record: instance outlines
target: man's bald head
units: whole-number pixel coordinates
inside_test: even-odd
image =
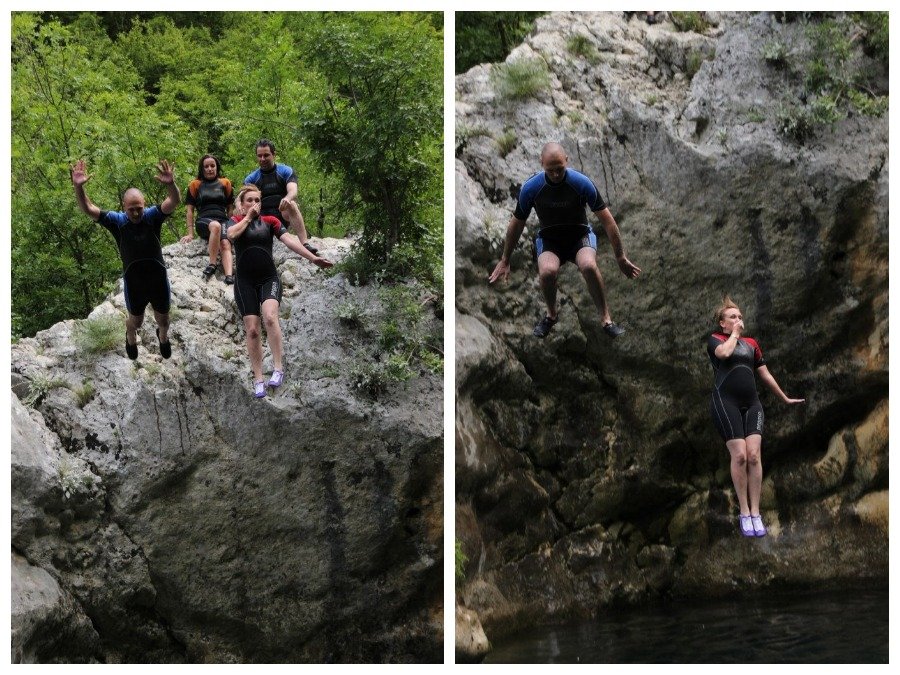
[[[132,187],[126,190],[122,198],[122,207],[131,222],[138,223],[142,218],[145,205],[145,198],[140,190]]]
[[[558,142],[547,142],[542,148],[540,157],[542,164],[549,155],[561,155],[562,159],[567,161],[567,156],[563,147]]]
[[[558,183],[564,179],[565,175],[568,158],[563,148],[559,143],[551,142],[543,146],[541,154],[541,165],[548,180],[553,183]]]

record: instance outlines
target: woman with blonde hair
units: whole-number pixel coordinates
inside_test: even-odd
[[[761,444],[764,420],[763,409],[757,394],[754,372],[758,373],[764,384],[786,404],[802,404],[805,399],[791,399],[784,393],[768,370],[758,343],[752,338],[743,335],[745,327],[740,309],[730,296],[726,295],[714,315],[720,329],[709,336],[707,349],[715,374],[715,381],[711,399],[711,412],[714,424],[724,440],[731,457],[730,469],[740,508],[740,531],[745,536],[765,537],[766,531],[760,512],[760,498],[762,485]]]
[[[278,218],[260,215],[261,192],[254,184],[246,184],[241,187],[236,200],[237,213],[228,222],[221,235],[233,243],[236,267],[234,291],[235,301],[243,319],[246,335],[246,341],[254,377],[254,397],[261,398],[266,397],[266,387],[278,387],[283,383],[284,374],[282,361],[283,347],[278,311],[282,293],[282,287],[272,254],[273,241],[276,237],[287,247],[321,268],[330,268],[333,263],[312,253],[293,235],[288,233]],[[261,331],[261,319],[265,327],[273,359],[274,370],[268,382],[264,381],[262,369],[263,353]]]

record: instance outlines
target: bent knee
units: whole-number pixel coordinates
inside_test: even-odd
[[[539,278],[543,281],[555,281],[558,276],[558,269],[550,268],[539,269]]]
[[[599,271],[596,261],[593,257],[586,260],[581,260],[577,262],[579,270],[582,274],[593,274]]]

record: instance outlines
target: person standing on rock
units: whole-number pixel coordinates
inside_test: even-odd
[[[559,143],[547,143],[541,151],[541,165],[544,170],[527,180],[520,191],[517,204],[507,229],[502,257],[489,277],[489,283],[508,278],[512,253],[522,233],[532,208],[536,210],[540,224],[536,240],[540,284],[547,309],[546,315],[534,328],[533,335],[545,339],[558,320],[557,282],[560,265],[572,261],[578,266],[601,317],[604,332],[614,338],[624,333],[624,329],[613,323],[606,300],[604,284],[596,260],[596,236],[588,223],[585,206],[591,210],[603,225],[620,269],[626,277],[634,280],[642,271],[625,256],[617,224],[595,185],[588,177],[568,167],[568,157]]]
[[[172,214],[180,202],[180,192],[174,181],[174,166],[165,160],[158,162],[156,179],[167,188],[167,198],[159,205],[146,208],[144,195],[136,188],[127,188],[122,197],[122,211],[104,211],[92,203],[85,193],[84,185],[91,179],[84,160],[78,160],[72,169],[71,175],[78,206],[84,213],[107,229],[115,239],[123,265],[124,294],[128,315],[126,322],[126,353],[131,360],[138,358],[137,331],[143,323],[145,309],[148,303],[152,306],[157,325],[156,333],[161,355],[165,358],[171,357],[171,344],[168,339],[170,299],[170,287],[161,247],[161,226],[166,217]]]
[[[784,393],[768,370],[758,343],[753,338],[743,337],[744,325],[741,310],[727,294],[714,316],[720,328],[708,338],[707,351],[715,373],[715,381],[711,399],[711,413],[714,425],[725,442],[731,457],[730,470],[740,509],[740,532],[747,537],[763,537],[767,532],[760,513],[760,500],[762,485],[761,444],[764,421],[763,409],[758,397],[754,374],[754,370],[771,391],[787,404],[802,404],[805,399],[791,399]]]
[[[269,139],[260,139],[255,146],[259,168],[246,176],[243,183],[255,185],[262,191],[262,209],[261,214],[277,218],[285,228],[293,226],[299,241],[314,254],[319,251],[309,243],[303,217],[296,200],[298,185],[297,175],[290,166],[275,163],[275,145]]]
[[[237,199],[238,213],[227,222],[223,235],[234,244],[237,270],[234,297],[245,327],[246,341],[254,377],[254,397],[265,398],[267,386],[277,388],[282,384],[284,376],[282,361],[283,345],[279,317],[279,306],[282,295],[282,287],[272,254],[273,240],[275,236],[287,247],[321,268],[330,268],[333,263],[312,253],[293,235],[289,234],[280,219],[267,215],[260,215],[262,197],[259,187],[247,183],[240,189]],[[274,370],[268,382],[264,382],[262,367],[263,356],[260,317],[264,323],[273,359]]]
[[[185,200],[186,208],[187,233],[180,241],[184,244],[193,240],[195,228],[200,237],[208,242],[209,263],[201,274],[207,280],[213,276],[218,268],[218,261],[220,250],[225,284],[233,284],[231,244],[228,240],[221,237],[222,225],[230,215],[232,210],[233,189],[230,180],[222,176],[220,162],[215,156],[208,154],[201,157],[196,178],[189,183]]]

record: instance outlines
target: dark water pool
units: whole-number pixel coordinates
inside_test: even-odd
[[[536,628],[497,643],[486,659],[487,663],[888,663],[888,627],[889,599],[887,589],[876,589],[817,593],[788,593],[776,591],[744,598],[691,604],[684,602],[608,611],[600,618],[592,621]]]

